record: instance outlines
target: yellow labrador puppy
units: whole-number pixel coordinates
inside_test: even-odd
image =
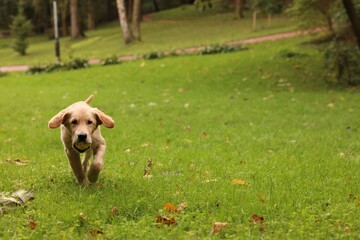
[[[86,184],[88,180],[93,183],[97,181],[99,174],[103,167],[104,163],[104,158],[106,147],[105,141],[101,134],[99,125],[103,124],[107,128],[114,128],[114,120],[96,108],[91,107],[88,103],[92,100],[93,96],[91,95],[84,101],[77,102],[62,110],[51,119],[48,124],[49,128],[57,128],[61,125],[61,138],[70,164],[79,184]],[[91,156],[93,156],[93,162],[88,170],[88,163]],[[80,160],[80,153],[84,153],[82,164]]]

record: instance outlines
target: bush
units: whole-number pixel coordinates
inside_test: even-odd
[[[330,77],[334,76],[336,78],[332,78],[333,82],[342,84],[351,85],[360,85],[360,68],[359,70],[360,62],[360,53],[359,49],[355,46],[347,43],[335,41],[327,47],[324,53],[325,66],[329,71],[329,75]],[[328,78],[327,81],[331,82]]]
[[[106,58],[101,61],[101,65],[104,66],[109,65],[120,64],[121,62],[118,58],[117,56],[114,56]]]
[[[75,59],[72,59],[64,65],[67,71],[68,70],[74,70],[78,69],[87,68],[90,66],[87,59],[77,58],[73,58]]]
[[[59,71],[74,70],[78,69],[87,68],[89,67],[88,60],[84,59],[76,58],[68,62],[63,63],[63,62],[41,65],[39,65],[31,66],[27,72],[29,74],[50,73],[50,72]]]
[[[286,49],[279,51],[279,56],[282,58],[292,58],[303,57],[307,55],[302,53],[301,53]]]
[[[163,57],[163,54],[159,52],[153,52],[143,55],[143,59],[150,60],[161,58]]]
[[[213,45],[207,46],[198,52],[199,55],[219,54],[222,53],[229,53],[243,50],[247,50],[247,48],[242,46],[231,46],[223,44],[215,44],[217,45]]]
[[[20,10],[18,15],[14,17],[11,25],[10,25],[12,36],[14,36],[15,40],[14,44],[13,45],[13,49],[21,55],[26,55],[26,49],[28,48],[28,44],[27,39],[31,31],[32,27],[32,25],[30,21],[25,19],[27,18],[23,15],[23,11]]]

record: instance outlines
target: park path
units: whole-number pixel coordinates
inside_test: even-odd
[[[274,41],[282,39],[291,38],[321,31],[321,29],[313,29],[315,30],[300,31],[288,32],[269,35],[258,37],[244,39],[233,41],[227,42],[224,44],[231,46],[246,44],[252,44],[262,42],[270,41]],[[8,72],[25,71],[29,69],[29,65],[16,65],[14,66],[0,66],[0,72]],[[181,54],[182,53],[188,54],[197,52],[205,48],[205,46],[198,46],[196,47],[191,47],[183,49],[179,49],[174,52]],[[124,55],[119,57],[119,61],[131,61],[139,58],[143,55],[132,54],[134,55]],[[88,63],[92,65],[96,64],[100,64],[101,60],[99,59],[90,59]],[[164,52],[165,55],[170,53]]]

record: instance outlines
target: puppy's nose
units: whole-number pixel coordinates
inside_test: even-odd
[[[80,141],[85,141],[87,137],[87,134],[86,133],[82,133],[78,135],[79,142]]]

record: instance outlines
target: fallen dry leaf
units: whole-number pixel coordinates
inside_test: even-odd
[[[35,230],[35,229],[37,225],[37,224],[34,220],[30,218],[29,221],[29,226],[31,230]]]
[[[96,228],[93,228],[90,232],[89,231],[90,235],[95,236],[100,235],[104,235],[104,233],[101,229],[94,227]]]
[[[114,206],[111,210],[111,214],[112,216],[116,216],[118,213],[118,209],[115,207]]]
[[[6,162],[16,164],[14,165],[23,166],[27,166],[28,160],[23,160],[16,158],[18,159],[9,159],[5,160]]]
[[[212,233],[214,234],[218,233],[224,229],[225,229],[228,223],[226,222],[215,222],[213,226],[213,230]]]
[[[151,172],[151,168],[153,164],[153,162],[151,158],[147,163],[146,167],[144,169],[144,177],[146,178],[150,178],[152,177]]]
[[[264,219],[263,217],[256,214],[253,214],[251,218],[251,222],[255,224],[259,224],[259,229],[261,232],[265,230],[264,225]]]
[[[162,223],[167,225],[171,225],[175,223],[175,219],[174,217],[170,218],[166,216],[162,216],[158,215],[156,218],[156,223]]]
[[[245,181],[240,179],[234,179],[230,182],[232,182],[232,184],[237,185],[244,185],[245,183]]]
[[[16,191],[9,197],[6,197],[6,194],[1,192],[0,195],[0,206],[11,207],[15,206],[19,206],[23,205],[28,201],[30,201],[34,199],[32,191],[27,191],[23,189],[20,189]]]
[[[360,199],[357,203],[357,206],[360,206]]]
[[[169,203],[165,203],[164,205],[164,209],[169,213],[174,213],[178,211],[177,207],[173,204]]]
[[[260,201],[264,204],[266,204],[267,201],[263,194],[260,192],[259,191],[258,196]]]
[[[255,223],[263,223],[264,222],[264,218],[263,217],[256,214],[253,214],[251,218],[251,220]]]
[[[188,204],[186,203],[188,202],[183,202],[179,204],[177,208],[178,212],[181,212],[185,210]]]
[[[192,128],[188,125],[184,126],[183,125],[183,130],[186,131],[190,131],[191,129]]]

